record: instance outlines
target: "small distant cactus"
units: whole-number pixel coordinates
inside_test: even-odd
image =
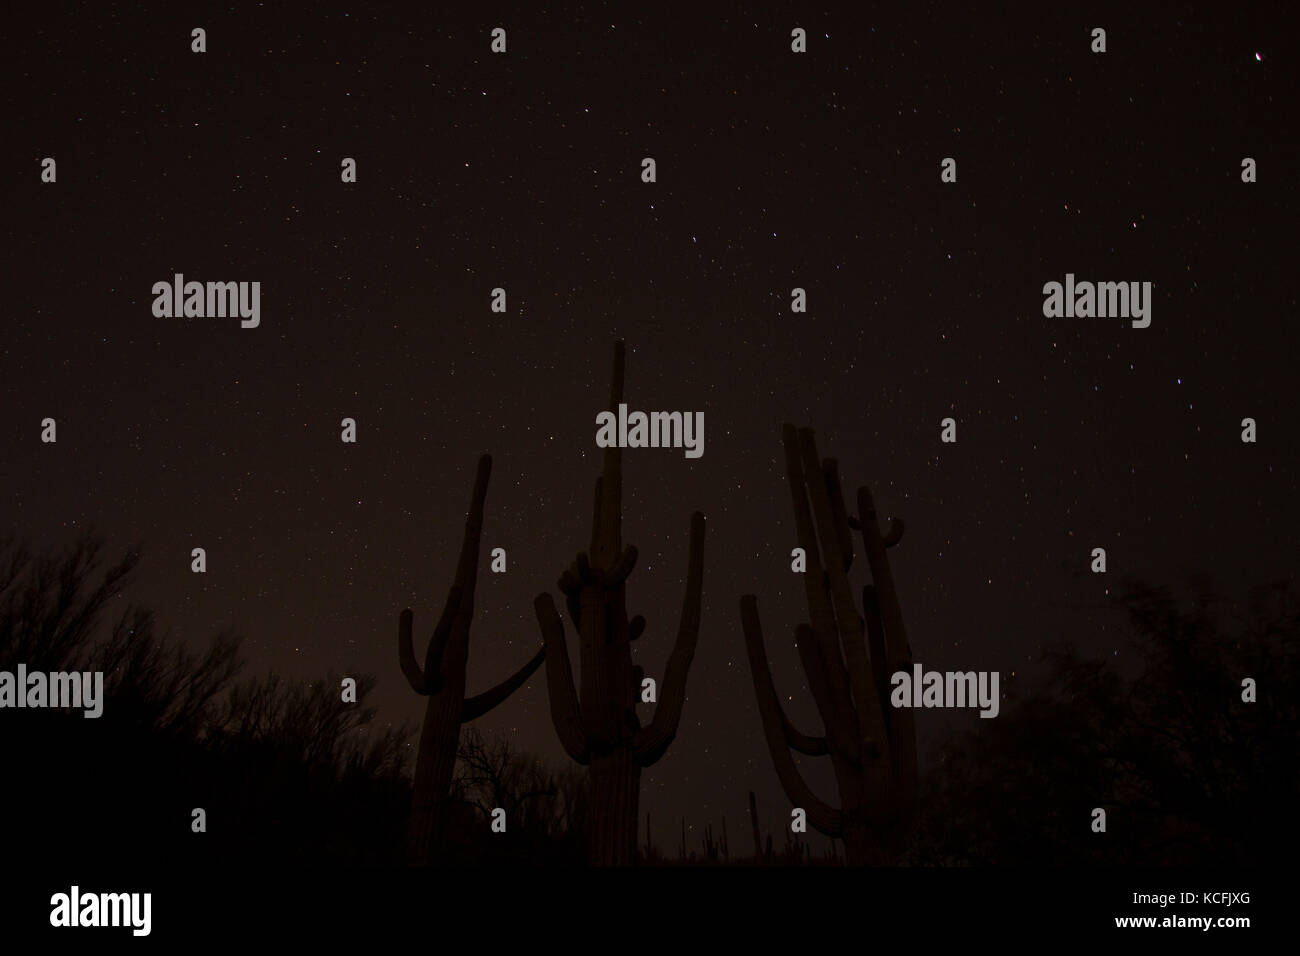
[[[408,608],[400,613],[398,651],[401,668],[413,690],[428,698],[416,763],[409,832],[409,859],[412,864],[425,865],[433,861],[442,843],[461,725],[487,713],[520,687],[543,662],[546,650],[542,648],[518,672],[495,687],[469,699],[465,698],[470,626],[473,614],[484,506],[491,467],[491,457],[485,454],[480,458],[455,579],[429,643],[423,670],[415,658],[412,637],[413,612]]]
[[[749,812],[754,844],[754,855],[755,863],[766,859],[763,852],[760,826],[758,816],[755,793],[751,789],[748,793]]]
[[[644,853],[644,859],[646,862],[657,863],[661,859],[661,855],[654,843],[651,825],[651,815],[647,811],[646,818],[646,843]]]
[[[707,862],[716,863],[720,856],[720,846],[714,839],[712,828],[711,824],[706,824],[704,830],[702,841],[703,857]]]

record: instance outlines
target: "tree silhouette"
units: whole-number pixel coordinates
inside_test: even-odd
[[[148,861],[246,863],[249,858],[386,862],[401,858],[401,823],[410,796],[403,760],[408,727],[369,733],[374,711],[365,705],[374,678],[358,676],[357,704],[342,704],[339,678],[293,683],[274,675],[238,683],[240,637],[229,630],[219,632],[202,652],[194,652],[157,630],[151,612],[128,604],[101,637],[100,623],[110,604],[119,601],[139,560],[134,553],[106,566],[103,540],[86,534],[61,555],[37,556],[10,537],[0,543],[0,662],[7,669],[24,662],[30,671],[103,671],[103,715],[96,719],[52,708],[6,710],[0,717],[0,748],[18,786],[0,787],[0,817],[7,825],[6,852],[73,861],[119,856]],[[199,807],[207,813],[209,833],[192,832],[190,812]]]
[[[472,820],[474,825],[460,828],[457,862],[578,865],[585,861],[583,835],[588,812],[585,776],[570,765],[558,769],[534,755],[518,750],[508,739],[486,737],[472,727],[462,733],[451,799],[461,805],[451,811]],[[506,812],[507,829],[505,834],[492,833],[487,825],[497,807]]]
[[[1125,583],[1113,605],[1126,621],[1133,661],[1126,670],[1117,654],[1099,660],[1067,647],[1048,653],[1049,676],[1040,691],[1005,707],[1000,717],[950,741],[926,783],[924,820],[913,862],[936,864],[1255,864],[1288,858],[1297,838],[1293,812],[1300,790],[1295,770],[1297,653],[1294,638],[1300,619],[1300,600],[1293,579],[1257,587],[1246,602],[1233,603],[1214,596],[1203,583],[1194,586],[1190,599],[1178,600],[1169,588]],[[1096,806],[1107,810],[1107,832],[1092,833],[1090,812]],[[1259,687],[1256,703],[1243,702],[1242,680],[1253,677]]]

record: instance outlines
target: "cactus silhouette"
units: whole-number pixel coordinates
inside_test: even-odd
[[[409,608],[400,612],[398,649],[401,668],[414,691],[428,698],[420,739],[414,782],[409,832],[409,860],[417,866],[433,862],[443,842],[443,828],[462,724],[487,713],[517,690],[541,664],[545,655],[544,646],[518,672],[495,687],[469,699],[465,697],[470,627],[473,615],[484,506],[491,469],[491,456],[480,457],[454,583],[428,646],[423,670],[416,661],[412,640],[413,613]]]
[[[763,854],[761,834],[755,795],[754,791],[750,790],[748,796],[749,813],[754,844],[754,858],[756,862],[763,860]]]
[[[605,449],[602,476],[596,482],[590,552],[582,552],[558,581],[580,641],[581,694],[575,687],[563,624],[550,593],[539,594],[534,606],[544,639],[548,691],[552,720],[561,744],[572,759],[587,767],[591,800],[587,852],[592,865],[630,865],[636,862],[640,773],[660,758],[675,737],[685,699],[687,678],[697,642],[700,617],[705,520],[699,511],[691,516],[687,581],[677,638],[668,662],[654,718],[643,728],[636,712],[644,671],[632,663],[631,644],[644,632],[645,620],[640,614],[628,621],[625,583],[637,559],[636,547],[622,548],[622,451],[616,447]],[[624,343],[616,342],[609,407],[616,410],[623,399]]]
[[[915,809],[917,768],[914,722],[910,710],[888,708],[889,674],[912,667],[910,651],[886,551],[901,539],[904,524],[896,519],[885,536],[880,534],[872,495],[867,487],[857,489],[858,517],[847,515],[836,459],[818,460],[813,429],[783,426],[786,466],[795,514],[798,542],[808,558],[804,578],[810,622],[796,628],[796,645],[826,733],[820,738],[797,731],[782,709],[768,664],[755,595],[743,595],[740,604],[743,629],[765,735],[780,781],[791,802],[807,811],[808,820],[820,833],[844,840],[846,860],[852,865],[885,863],[896,856],[901,836]],[[830,756],[839,792],[840,806],[837,810],[817,797],[802,777],[789,750],[809,756]],[[853,559],[852,529],[860,530],[873,583],[863,586],[863,613],[855,607],[847,574]]]

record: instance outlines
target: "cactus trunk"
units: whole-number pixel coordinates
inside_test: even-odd
[[[606,756],[592,756],[588,774],[591,798],[591,812],[588,851],[589,861],[596,866],[629,866],[635,864],[638,858],[636,843],[641,766],[631,748],[619,747]]]
[[[419,865],[430,862],[436,854],[436,850],[442,843],[446,800],[452,781],[459,739],[460,711],[463,701],[463,690],[460,700],[453,700],[451,695],[431,696],[424,717],[415,772],[408,840],[410,861]]]

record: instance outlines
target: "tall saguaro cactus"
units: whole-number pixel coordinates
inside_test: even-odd
[[[636,547],[623,548],[621,531],[622,449],[615,447],[605,449],[603,473],[596,483],[590,551],[582,553],[558,581],[580,641],[581,690],[576,689],[562,621],[550,593],[537,596],[535,609],[544,639],[548,692],[553,723],[561,743],[571,758],[587,767],[591,800],[587,853],[593,865],[630,865],[636,862],[640,776],[642,768],[654,764],[666,751],[676,734],[685,699],[687,678],[697,642],[700,618],[705,520],[699,511],[691,516],[687,582],[678,631],[652,722],[643,728],[635,711],[645,671],[632,663],[631,645],[644,631],[645,619],[640,615],[628,620],[624,585],[637,560]],[[609,407],[617,409],[623,398],[624,344],[616,342]]]
[[[433,860],[441,844],[461,725],[489,712],[519,688],[541,664],[546,653],[544,646],[518,672],[492,689],[467,699],[465,695],[470,629],[473,613],[484,506],[491,467],[490,455],[480,457],[454,583],[428,646],[423,670],[416,660],[412,640],[412,610],[406,608],[400,614],[398,650],[401,668],[412,688],[428,700],[421,733],[415,776],[409,832],[409,857],[412,864],[425,865]]]
[[[741,597],[742,624],[765,735],[781,784],[794,805],[806,809],[808,820],[819,832],[843,840],[850,864],[886,863],[897,849],[899,832],[908,822],[915,807],[917,768],[914,722],[910,710],[889,708],[890,674],[911,667],[911,655],[886,550],[900,541],[904,524],[896,519],[883,536],[879,530],[873,497],[867,486],[857,489],[858,517],[847,515],[836,459],[818,460],[813,429],[783,426],[786,466],[795,514],[798,542],[808,558],[804,578],[810,622],[796,628],[796,645],[826,733],[813,737],[795,729],[780,704],[769,668],[754,594]],[[830,756],[839,789],[839,810],[817,798],[801,775],[790,750],[809,756]],[[863,612],[854,605],[848,574],[853,558],[852,528],[860,530],[873,583],[862,587]]]

